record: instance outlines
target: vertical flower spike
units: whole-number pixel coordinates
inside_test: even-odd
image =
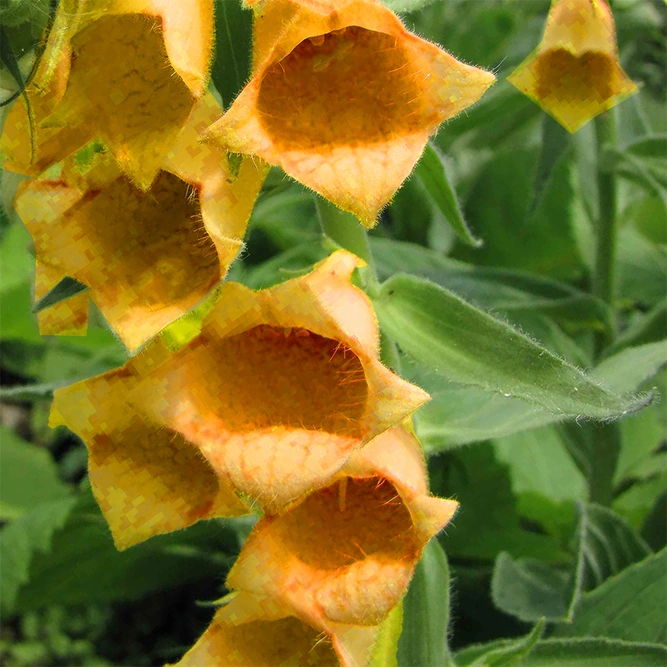
[[[491,73],[463,64],[438,47],[408,32],[397,17],[377,0],[268,0],[255,4],[254,75],[223,118],[211,128],[212,137],[231,150],[262,157],[347,211],[354,213],[367,227],[372,227],[380,210],[386,205],[416,164],[430,135],[444,122],[477,101],[495,79]]]
[[[227,579],[229,588],[274,598],[313,625],[333,632],[337,624],[378,625],[403,596],[425,543],[449,522],[458,505],[455,501],[428,496],[425,465],[418,441],[402,426],[383,433],[364,448],[356,451],[331,484],[312,493],[299,503],[278,516],[268,516],[261,519],[252,531]]]
[[[637,86],[630,80],[621,67],[618,54],[615,26],[611,11],[605,0],[553,0],[542,41],[536,50],[508,77],[508,81],[540,106],[572,134],[594,117],[638,91]]]
[[[98,138],[109,148],[123,171],[142,189],[147,189],[156,177],[165,156],[172,147],[206,86],[213,34],[213,0],[194,0],[184,3],[179,0],[61,0],[32,90],[47,95],[48,103],[35,105],[40,125],[48,131],[43,135],[39,126],[29,168],[33,173],[63,159],[74,149]],[[25,163],[25,150],[17,146],[18,140],[29,138],[27,111],[22,102],[8,119],[6,147],[19,153],[12,162]]]
[[[160,448],[177,440],[179,448],[197,448],[217,475],[270,512],[278,511],[328,481],[344,466],[350,455],[380,433],[401,422],[429,398],[425,392],[399,378],[379,362],[378,327],[368,297],[349,281],[360,259],[342,250],[316,266],[312,273],[258,293],[236,283],[223,283],[216,306],[202,320],[201,333],[174,353],[161,338],[152,341],[120,370],[55,391],[53,417],[79,434],[91,450],[91,460],[98,462],[106,483],[101,486],[90,469],[96,495],[107,515],[114,505],[107,496],[121,493],[128,503],[142,497],[139,480],[128,490],[129,480],[140,474],[132,467],[124,479],[118,470],[127,470],[127,459],[147,461],[152,455],[161,460]],[[113,413],[126,414],[126,423],[117,424]],[[180,493],[175,481],[170,492]]]
[[[261,599],[241,592],[217,612],[209,627],[194,646],[175,667],[259,667],[336,667],[361,667],[368,664],[368,659],[378,628],[338,628],[338,634],[331,634],[311,626],[292,615],[289,609],[280,607],[275,600]]]
[[[266,173],[261,161],[245,158],[236,174],[230,173],[226,151],[199,143],[199,136],[221,109],[208,94],[198,104],[176,144],[163,161],[163,167],[150,191],[145,193],[129,180],[106,153],[97,154],[86,168],[79,166],[77,157],[66,160],[60,180],[29,180],[20,186],[15,208],[34,238],[37,258],[40,296],[44,285],[52,286],[68,274],[91,288],[90,295],[129,349],[135,349],[206,296],[211,288],[223,277],[241,247],[247,222]],[[85,326],[88,292],[51,308],[39,319],[42,334],[72,333],[72,328]]]

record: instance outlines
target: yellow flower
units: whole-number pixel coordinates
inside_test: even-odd
[[[333,667],[339,665],[343,667],[360,667],[367,664],[377,633],[378,627],[337,626],[334,632],[321,631],[293,615],[292,611],[267,598],[258,598],[245,593],[240,593],[216,613],[209,627],[197,642],[175,667],[259,667]]]
[[[378,212],[387,204],[418,161],[427,140],[444,120],[451,118],[478,100],[495,79],[491,73],[463,64],[442,49],[408,32],[398,18],[377,0],[268,0],[256,4],[253,77],[224,117],[210,129],[213,138],[234,151],[260,156],[357,217],[368,227],[374,226]]]
[[[619,60],[614,20],[610,9],[604,0],[553,0],[542,41],[536,50],[508,77],[508,81],[538,104],[572,134],[594,117],[638,91],[637,86],[630,80],[621,67]]]
[[[55,391],[53,423],[64,423],[81,436],[91,450],[90,479],[119,546],[126,546],[182,521],[186,526],[192,516],[171,517],[178,498],[199,497],[198,478],[217,479],[259,503],[268,512],[278,511],[333,477],[353,453],[381,432],[402,421],[429,398],[426,393],[396,376],[379,362],[378,326],[368,297],[350,283],[351,273],[362,261],[349,253],[339,250],[308,274],[259,293],[235,283],[223,283],[215,306],[202,320],[200,333],[177,351],[171,350],[164,336],[153,341],[117,371]],[[177,463],[181,456],[198,469],[191,473]],[[154,493],[143,489],[143,483],[154,485]],[[161,505],[163,496],[171,503],[166,509]]]
[[[383,620],[404,594],[424,546],[452,517],[458,505],[455,501],[436,498],[428,495],[425,464],[419,443],[404,427],[397,427],[380,435],[364,448],[357,450],[328,486],[315,491],[280,515],[264,517],[254,527],[227,579],[227,588],[274,599],[314,626],[333,634],[338,624],[375,626]]]
[[[122,169],[140,188],[147,189],[155,178],[163,160],[182,130],[197,100],[204,93],[207,83],[213,31],[213,1],[207,0],[61,0],[40,66],[35,78],[31,98],[37,111],[36,119],[46,132],[37,126],[37,144],[28,164],[32,174],[62,159],[90,140],[99,139],[109,148]],[[25,163],[25,152],[30,145],[27,111],[22,101],[8,119],[10,136],[3,147],[4,152],[22,154],[16,162]],[[38,100],[39,94],[47,95],[48,101],[41,105]]]
[[[22,183],[16,201],[16,210],[34,238],[37,258],[37,299],[68,274],[91,288],[91,297],[130,350],[136,348],[200,301],[225,274],[241,246],[245,228],[266,171],[258,160],[244,159],[237,174],[231,175],[225,151],[199,143],[200,135],[221,109],[208,94],[201,100],[171,152],[165,157],[154,186],[144,193],[127,178],[107,154],[98,154],[84,174],[73,159],[66,160],[60,180],[38,179]],[[83,294],[39,314],[40,329],[43,334],[78,333],[85,331],[88,294]]]

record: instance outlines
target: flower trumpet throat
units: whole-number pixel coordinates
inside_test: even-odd
[[[377,323],[368,297],[349,281],[360,260],[351,254],[340,250],[314,268],[310,274],[257,293],[237,283],[223,283],[215,306],[202,321],[199,334],[178,350],[171,350],[164,338],[155,339],[121,369],[56,391],[52,413],[54,423],[64,423],[81,436],[90,449],[90,476],[94,492],[111,526],[117,545],[123,548],[154,534],[236,509],[234,494],[258,502],[265,511],[274,514],[327,483],[347,462],[352,453],[389,428],[401,422],[429,398],[424,391],[400,379],[380,363]],[[202,511],[204,497],[210,510]],[[217,501],[224,490],[226,502]],[[201,499],[191,500],[202,489]]]
[[[142,189],[147,189],[156,177],[162,162],[183,129],[197,101],[205,93],[213,35],[213,0],[61,0],[41,61],[29,93],[35,109],[36,140],[31,149],[30,114],[24,101],[17,103],[8,118],[3,150],[10,156],[10,168],[36,175],[90,141],[99,139],[107,146],[124,172]]]
[[[548,16],[543,38],[537,49],[508,77],[508,81],[533,100],[570,132],[576,131],[594,117],[637,92],[638,88],[627,76],[620,65],[614,20],[610,9],[605,0],[554,0]]]
[[[268,0],[255,4],[253,77],[228,111],[211,129],[211,137],[231,150],[262,157],[345,210],[352,212],[368,227],[374,226],[379,211],[388,203],[417,162],[428,139],[441,123],[474,103],[495,80],[491,73],[463,64],[442,49],[410,33],[390,10],[375,0]]]

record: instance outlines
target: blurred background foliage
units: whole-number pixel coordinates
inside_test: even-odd
[[[370,244],[380,280],[405,271],[431,280],[522,331],[564,359],[585,369],[593,368],[593,337],[612,318],[622,333],[594,373],[615,391],[667,392],[665,337],[667,268],[666,54],[667,10],[662,0],[617,0],[613,2],[623,66],[642,91],[619,106],[619,145],[609,159],[619,176],[620,237],[618,263],[619,308],[613,313],[587,293],[593,259],[593,223],[597,208],[594,123],[571,137],[504,79],[539,43],[549,5],[548,0],[395,0],[389,3],[415,32],[444,46],[461,60],[495,70],[499,81],[478,104],[440,129],[428,154],[371,233]],[[451,650],[459,664],[515,664],[544,631],[538,619],[546,618],[548,637],[608,637],[611,648],[599,664],[634,665],[614,641],[665,643],[666,456],[664,402],[659,401],[619,423],[619,455],[610,507],[591,503],[591,485],[598,463],[590,452],[601,427],[581,420],[567,420],[523,400],[455,382],[398,350],[390,362],[403,376],[428,390],[434,399],[416,415],[416,427],[427,453],[433,493],[459,499],[462,510],[438,539],[447,554],[429,547],[405,602],[403,638],[399,644],[399,665],[439,664]],[[209,521],[117,553],[87,483],[85,446],[66,429],[46,426],[52,389],[123,364],[128,354],[98,313],[93,313],[88,337],[40,337],[32,309],[34,257],[31,239],[11,208],[19,176],[3,171],[0,231],[0,409],[2,458],[0,468],[0,661],[7,665],[158,665],[177,660],[208,624],[214,608],[206,603],[224,596],[224,577],[252,525],[252,519]],[[245,250],[228,277],[257,289],[303,273],[332,249],[321,235],[314,198],[308,191],[273,168],[256,204]],[[40,52],[40,37],[57,2],[4,0],[0,3],[3,43],[0,82],[4,102],[15,98]],[[236,0],[216,0],[216,53],[211,83],[227,107],[248,78],[251,16]],[[581,662],[558,662],[558,640],[553,639],[534,654],[535,664],[582,664],[601,647],[580,643]],[[432,185],[452,186],[469,230]],[[481,653],[468,645],[494,641],[494,655],[477,662]],[[622,624],[604,611],[627,604]],[[661,664],[650,651],[638,650],[643,664]],[[460,241],[467,232],[484,242],[479,248]]]

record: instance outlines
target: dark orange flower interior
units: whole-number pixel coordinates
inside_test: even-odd
[[[192,97],[185,83],[176,75],[169,61],[163,39],[161,20],[141,14],[126,14],[100,18],[72,38],[73,56],[68,88],[76,93],[79,104],[88,107],[95,117],[87,119],[104,128],[105,136],[112,138],[122,145],[126,140],[140,137],[147,145],[166,127],[182,128],[192,108]]]
[[[353,437],[361,437],[360,422],[364,414],[368,395],[368,387],[360,360],[350,349],[338,341],[321,336],[300,328],[286,329],[261,324],[240,334],[211,343],[204,335],[196,343],[198,355],[185,351],[190,368],[196,355],[199,361],[194,372],[201,373],[196,381],[203,389],[202,410],[218,416],[227,431],[242,432],[279,426],[290,428],[312,430]]]
[[[280,518],[280,537],[291,553],[308,566],[318,570],[334,571],[369,557],[380,556],[384,559],[399,561],[416,553],[418,546],[411,543],[414,533],[411,515],[392,484],[384,478],[373,477],[364,479],[347,478],[308,496],[304,501]]]
[[[283,59],[269,68],[263,77],[257,103],[261,121],[278,149],[320,150],[324,147],[353,146],[382,142],[433,127],[439,122],[436,109],[429,104],[429,96],[424,95],[423,73],[418,70],[418,64],[394,36],[355,27],[349,27],[305,40]]]
[[[189,185],[168,172],[161,172],[150,193],[144,193],[133,185],[127,177],[120,177],[99,191],[90,191],[83,200],[66,214],[63,224],[64,229],[70,226],[70,248],[65,248],[60,261],[63,268],[96,290],[100,299],[100,305],[111,307],[128,300],[127,290],[144,305],[162,306],[184,298],[193,293],[205,294],[220,278],[219,262],[215,247],[203,225],[198,201]]]
[[[613,61],[608,54],[592,52],[577,56],[564,49],[555,49],[540,55],[536,62],[536,95],[540,99],[578,107],[584,104],[599,104],[613,97],[616,91],[616,74]]]

